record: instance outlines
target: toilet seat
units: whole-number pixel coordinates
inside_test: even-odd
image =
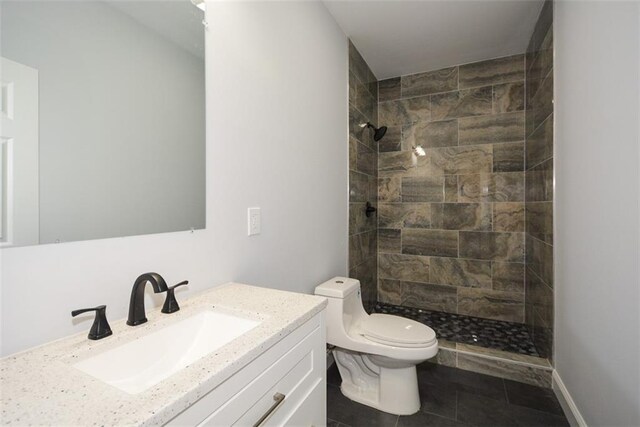
[[[412,348],[426,347],[436,342],[436,333],[429,327],[416,321],[397,316],[377,313],[367,317],[365,321],[361,324],[362,336],[371,341],[390,346]]]

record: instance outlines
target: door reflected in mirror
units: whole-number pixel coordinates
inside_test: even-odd
[[[205,117],[204,12],[189,0],[153,1],[3,1],[0,5],[0,43],[2,94],[2,110],[0,172],[0,247],[10,247],[198,229],[205,228]]]

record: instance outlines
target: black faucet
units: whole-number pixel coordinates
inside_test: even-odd
[[[127,324],[131,326],[135,326],[147,322],[144,304],[144,294],[145,286],[147,282],[151,283],[155,293],[158,293],[167,291],[167,286],[165,281],[158,273],[146,273],[139,276],[134,283],[131,295],[128,319]]]
[[[91,308],[81,309],[72,311],[71,315],[74,317],[82,313],[91,311],[95,311],[96,315],[88,336],[89,339],[94,340],[98,340],[112,335],[112,331],[106,317],[106,305],[102,305],[97,307]]]

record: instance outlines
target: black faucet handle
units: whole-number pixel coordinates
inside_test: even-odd
[[[106,317],[106,305],[101,305],[93,308],[89,308],[74,310],[71,314],[73,318],[78,315],[86,312],[95,311],[96,315],[92,326],[88,335],[88,338],[92,340],[98,340],[106,337],[112,335],[112,331]]]
[[[181,310],[175,297],[175,288],[180,286],[187,285],[189,282],[185,280],[173,286],[167,288],[167,295],[163,307],[161,311],[164,313],[172,313]]]

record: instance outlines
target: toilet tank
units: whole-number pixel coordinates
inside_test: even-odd
[[[360,289],[360,282],[356,279],[341,277],[336,277],[317,286],[314,294],[328,297],[327,320],[327,341],[331,344],[340,346],[349,341],[348,335],[354,325],[366,318],[367,314],[364,309],[362,303]]]
[[[319,285],[315,289],[315,294],[327,297],[334,298],[344,299],[355,292],[360,288],[360,282],[356,279],[341,277],[335,277]]]

